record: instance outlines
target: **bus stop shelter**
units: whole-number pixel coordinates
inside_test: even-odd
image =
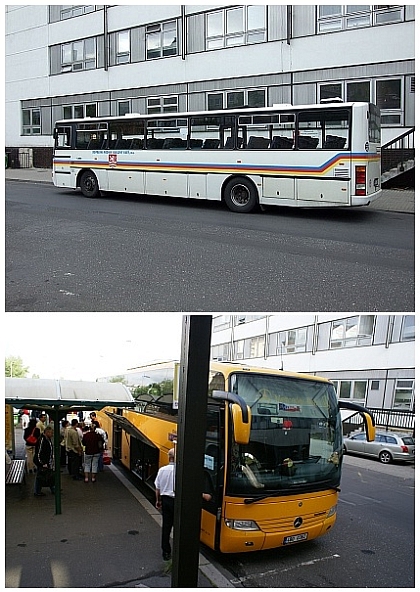
[[[60,452],[60,432],[59,428],[60,422],[68,413],[82,411],[99,411],[105,407],[134,408],[136,403],[129,390],[123,383],[94,382],[44,379],[5,378],[5,403],[19,409],[25,408],[47,413],[54,422],[55,491],[55,502],[56,514],[61,514],[61,493]]]

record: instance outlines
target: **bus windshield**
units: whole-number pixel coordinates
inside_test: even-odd
[[[239,445],[232,440],[230,447],[230,469],[227,476],[227,494],[263,497],[271,495],[289,495],[294,492],[311,491],[338,487],[340,482],[342,430],[337,398],[333,387],[330,383],[277,376],[238,373],[231,377],[231,391],[241,396],[251,408],[252,418],[250,442],[245,445]]]

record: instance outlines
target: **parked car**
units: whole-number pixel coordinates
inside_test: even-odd
[[[404,434],[392,432],[382,432],[376,431],[376,436],[374,441],[370,442],[366,441],[366,434],[362,432],[343,438],[343,449],[344,453],[348,453],[374,457],[379,459],[383,463],[389,463],[393,461],[414,461],[415,455],[415,443],[412,437]]]

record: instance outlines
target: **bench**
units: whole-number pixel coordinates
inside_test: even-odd
[[[6,474],[6,485],[22,485],[23,482],[25,482],[26,460],[12,460],[11,464],[8,467]]]

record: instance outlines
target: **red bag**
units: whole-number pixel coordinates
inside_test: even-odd
[[[34,432],[36,428],[34,428],[34,429],[31,434],[31,435],[26,438],[26,443],[30,445],[36,445],[38,439],[35,435],[34,437]]]
[[[106,465],[110,465],[111,463],[111,458],[109,455],[109,454],[108,450],[104,450],[103,453],[103,464]]]

